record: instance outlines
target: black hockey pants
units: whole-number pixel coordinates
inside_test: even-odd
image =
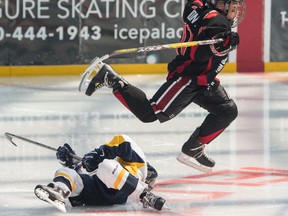
[[[238,115],[237,107],[234,101],[229,98],[225,90],[221,85],[217,85],[208,90],[206,86],[199,86],[191,85],[191,81],[189,77],[179,77],[181,78],[167,80],[158,90],[152,98],[151,100],[148,100],[146,94],[141,90],[130,84],[121,89],[114,91],[114,94],[122,104],[123,104],[140,120],[146,123],[156,121],[157,119],[162,123],[171,119],[178,115],[183,109],[193,102],[208,111],[208,114],[200,127],[199,140],[203,143],[209,143],[221,133]]]

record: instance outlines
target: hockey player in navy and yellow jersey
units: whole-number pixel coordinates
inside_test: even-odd
[[[160,211],[163,207],[165,202],[163,198],[155,195],[151,192],[156,178],[158,174],[154,168],[146,162],[145,156],[140,148],[131,138],[126,135],[117,135],[109,142],[84,155],[80,163],[71,157],[69,153],[76,154],[68,144],[59,147],[56,153],[57,159],[64,166],[57,170],[55,174],[52,182],[47,185],[37,185],[34,191],[37,197],[52,204],[59,209],[64,212],[66,211],[65,202],[68,198],[72,206],[103,206],[117,204],[122,204],[126,203],[128,197],[136,201],[142,202],[144,207],[151,207]]]

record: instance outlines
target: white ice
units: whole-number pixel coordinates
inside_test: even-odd
[[[82,155],[109,140],[116,134],[121,133],[128,134],[141,146],[151,164],[155,166],[160,175],[154,192],[167,199],[171,209],[158,212],[151,209],[143,209],[141,204],[130,202],[125,205],[109,207],[93,207],[73,208],[68,205],[67,215],[126,215],[182,215],[205,216],[280,216],[288,215],[288,170],[287,166],[288,110],[288,74],[284,73],[260,74],[225,74],[219,76],[230,97],[238,104],[239,116],[217,139],[206,148],[208,153],[216,162],[216,166],[212,174],[203,174],[176,161],[182,145],[196,128],[204,119],[207,113],[196,105],[190,105],[178,116],[172,120],[163,124],[157,122],[144,124],[137,119],[111,94],[111,89],[103,88],[90,97],[78,92],[79,76],[35,77],[0,77],[0,141],[1,145],[0,158],[0,216],[20,216],[43,215],[56,216],[64,214],[49,204],[39,200],[32,192],[36,184],[46,184],[50,182],[56,169],[60,166],[55,157],[55,152],[38,146],[17,140],[18,147],[13,146],[4,136],[5,131],[32,139],[56,148],[66,142],[73,146],[78,154]],[[166,75],[124,75],[126,79],[146,92],[150,98],[164,80]]]

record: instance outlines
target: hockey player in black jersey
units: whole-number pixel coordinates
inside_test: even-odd
[[[141,202],[145,208],[150,207],[161,211],[166,201],[162,197],[154,195],[151,191],[154,185],[155,180],[158,175],[156,171],[150,164],[146,162],[145,155],[139,147],[131,138],[126,135],[117,135],[109,142],[84,155],[83,159],[80,163],[71,157],[69,153],[76,154],[68,144],[59,147],[56,153],[57,159],[64,166],[57,170],[55,174],[52,182],[47,185],[37,185],[34,191],[36,196],[40,199],[49,202],[61,211],[66,212],[65,203],[68,199],[72,206],[107,206],[115,204],[125,204],[129,196],[133,200]]]
[[[223,42],[215,45],[197,46],[177,49],[177,55],[168,65],[168,74],[166,80],[150,100],[143,91],[136,87],[130,84],[109,66],[100,61],[96,70],[97,74],[88,83],[85,94],[89,96],[102,86],[113,88],[113,93],[119,101],[131,111],[137,118],[143,122],[152,122],[158,120],[162,123],[168,121],[176,116],[191,103],[195,103],[209,112],[201,125],[197,128],[188,140],[184,144],[182,148],[182,153],[176,158],[181,162],[187,165],[206,172],[211,171],[215,164],[214,160],[207,156],[204,151],[204,147],[212,141],[228,127],[233,120],[237,117],[238,113],[237,107],[235,103],[227,94],[216,75],[224,68],[227,61],[229,52],[237,48],[240,41],[239,36],[236,32],[232,32],[231,28],[236,26],[244,19],[245,11],[245,5],[244,0],[188,0],[183,11],[183,18],[184,24],[181,42],[205,40],[217,38],[223,38]]]

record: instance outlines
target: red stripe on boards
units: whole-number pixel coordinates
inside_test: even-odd
[[[264,5],[263,0],[245,0],[246,6],[246,16],[244,20],[238,27],[238,32],[240,36],[240,44],[237,50],[237,72],[263,72],[264,70],[263,52],[264,36],[263,31],[264,33]]]

